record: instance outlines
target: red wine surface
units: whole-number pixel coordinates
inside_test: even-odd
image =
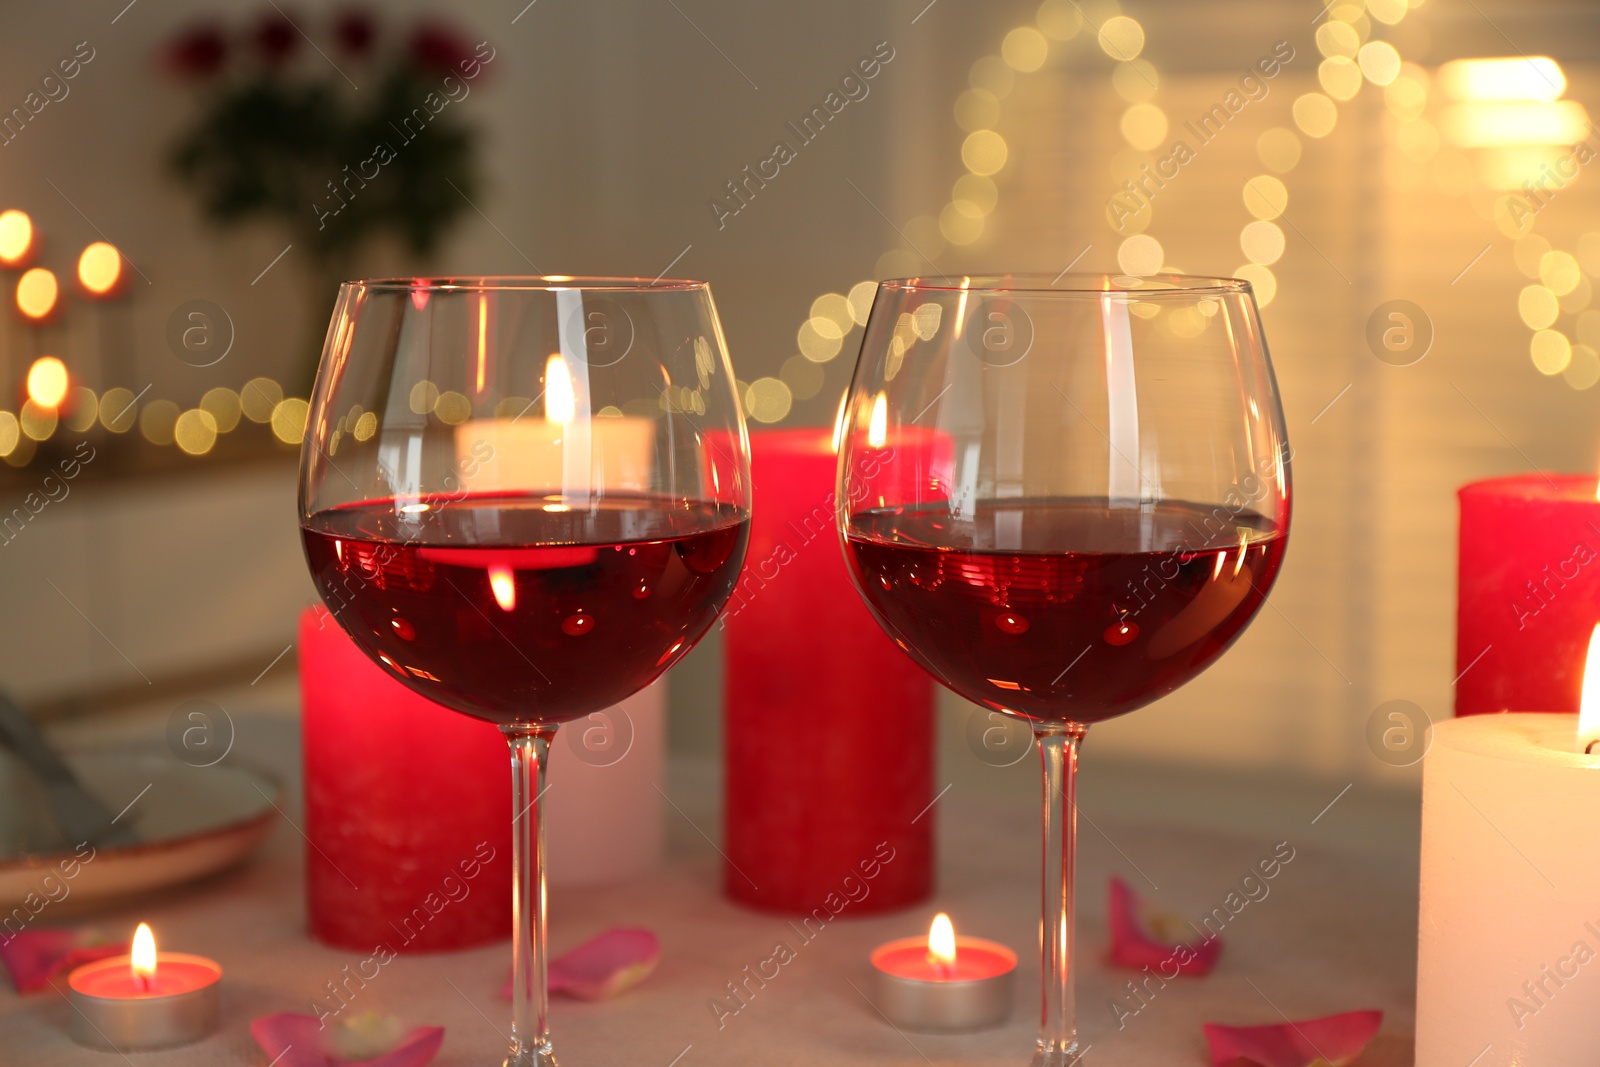
[[[622,497],[569,509],[542,496],[471,496],[464,499],[424,498],[399,515],[392,500],[342,506],[312,516],[303,527],[303,541],[313,578],[324,601],[361,648],[407,686],[452,709],[497,723],[563,722],[613,705],[646,686],[683,656],[707,630],[735,587],[750,529],[746,512],[727,505]]]
[[[1285,545],[1284,533],[1261,515],[1171,501],[1115,507],[1101,501],[1055,498],[980,502],[971,517],[953,518],[949,504],[868,510],[853,515],[845,544],[857,585],[879,622],[904,650],[955,692],[980,705],[1039,721],[1095,722],[1133,710],[1178,688],[1208,666],[1228,647],[1259,608],[1278,573]]]

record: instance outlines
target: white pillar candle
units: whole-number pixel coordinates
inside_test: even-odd
[[[1416,1044],[1416,1067],[1591,1067],[1600,1061],[1600,755],[1584,755],[1578,742],[1578,718],[1570,714],[1514,713],[1460,718],[1436,724],[1424,764]]]

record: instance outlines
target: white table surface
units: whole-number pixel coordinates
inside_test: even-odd
[[[953,788],[939,804],[940,884],[930,904],[889,916],[839,919],[804,946],[783,919],[735,907],[718,896],[720,858],[686,819],[717,836],[715,774],[702,765],[676,765],[670,790],[687,817],[671,812],[671,862],[655,876],[615,887],[551,892],[551,945],[557,952],[614,924],[653,926],[663,942],[660,967],[645,984],[608,1003],[552,1002],[552,1027],[563,1067],[747,1065],[1022,1065],[1031,1053],[1037,1004],[1038,806],[1022,797]],[[1362,806],[1359,792],[1320,815],[1321,793],[1287,787],[1246,797],[1224,778],[1183,780],[1195,809],[1159,823],[1127,818],[1137,792],[1165,779],[1153,772],[1084,780],[1081,832],[1079,1022],[1086,1067],[1207,1064],[1202,1021],[1257,1024],[1363,1008],[1384,1010],[1383,1029],[1358,1064],[1374,1067],[1410,1064],[1416,921],[1416,860],[1402,825],[1398,846],[1384,828],[1416,819],[1399,804]],[[253,863],[199,884],[110,908],[79,920],[114,927],[148,919],[170,945],[216,957],[226,969],[220,1030],[204,1042],[180,1050],[119,1055],[78,1048],[66,1036],[70,1006],[53,992],[27,997],[0,990],[0,1066],[103,1067],[113,1063],[191,1065],[268,1064],[247,1031],[251,1018],[278,1011],[309,1012],[311,1000],[363,954],[327,949],[307,937],[301,880],[303,839],[282,823]],[[920,932],[935,909],[951,912],[962,932],[1007,942],[1022,954],[1013,1019],[1003,1028],[964,1037],[903,1034],[888,1026],[868,1001],[868,951],[881,941]],[[1109,1004],[1134,974],[1105,964],[1105,884],[1115,872],[1172,912],[1198,920],[1282,840],[1297,850],[1264,899],[1250,904],[1228,925],[1221,962],[1209,978],[1174,980],[1120,1030]],[[496,995],[509,969],[509,948],[502,945],[464,952],[399,958],[385,967],[351,1006],[447,1028],[438,1065],[499,1065],[510,1006]],[[295,719],[283,714],[241,719],[240,746],[298,789]],[[744,968],[768,957],[782,939],[798,956],[721,1029],[708,1005]]]

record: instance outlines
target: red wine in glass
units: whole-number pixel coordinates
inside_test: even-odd
[[[325,600],[368,655],[440,704],[491,722],[563,722],[617,704],[646,686],[675,662],[709,627],[734,585],[748,535],[748,520],[730,506],[705,503],[677,505],[641,497],[609,497],[581,510],[540,495],[499,495],[370,502],[341,506],[310,517],[302,531],[312,576]]]
[[[1270,521],[1251,511],[1230,512],[1173,501],[1113,508],[1102,500],[1011,500],[979,502],[969,526],[988,533],[983,544],[962,548],[940,547],[951,539],[949,506],[873,508],[850,518],[847,554],[864,597],[883,625],[919,663],[957,692],[979,704],[1039,721],[1098,722],[1148,703],[1178,688],[1209,665],[1230,645],[1260,606],[1279,568],[1286,540]]]

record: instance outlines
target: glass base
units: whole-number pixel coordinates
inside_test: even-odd
[[[558,1067],[552,1044],[547,1041],[542,1044],[514,1049],[511,1055],[504,1060],[502,1067]]]
[[[1079,1042],[1075,1039],[1065,1046],[1040,1041],[1035,1055],[1032,1061],[1032,1067],[1075,1067],[1083,1054],[1079,1051]]]

